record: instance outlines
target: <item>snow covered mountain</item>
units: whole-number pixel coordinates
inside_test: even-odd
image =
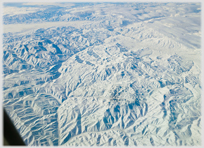
[[[14,4],[4,3],[3,65],[3,104],[27,145],[52,145],[89,146],[98,145],[111,146],[180,146],[201,146],[201,70],[200,66],[201,40],[200,11],[201,3],[72,3],[43,4],[33,3],[24,3]]]

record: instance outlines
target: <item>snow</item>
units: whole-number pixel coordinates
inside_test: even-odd
[[[22,8],[8,6],[4,6],[4,10],[8,10],[4,15],[3,54],[3,79],[3,104],[27,145],[38,146],[42,145],[85,146],[134,146],[201,146],[201,67],[201,48],[200,3],[94,3],[71,3],[54,5],[50,4],[23,3]]]
[[[83,25],[87,23],[91,23],[90,22],[84,21],[76,21],[74,22],[45,22],[41,23],[25,24],[14,24],[4,25],[4,33],[12,32],[13,33],[19,32],[20,33],[28,31],[36,30],[40,28],[46,28],[65,26],[72,26],[78,28]]]
[[[3,15],[8,15],[12,16],[21,14],[34,13],[41,10],[41,11],[44,9],[36,8],[29,7],[25,8],[27,7],[23,8],[11,7],[4,7],[3,11]]]

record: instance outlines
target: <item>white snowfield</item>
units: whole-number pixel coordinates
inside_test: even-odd
[[[201,146],[201,73],[200,63],[201,55],[201,22],[200,3],[118,3],[72,4],[52,6],[51,4],[45,5],[36,4],[34,8],[29,8],[30,3],[26,5],[26,9],[38,12],[22,14],[11,12],[4,15],[3,60],[4,73],[3,90],[4,94],[3,104],[27,145],[99,146]],[[16,24],[22,28],[15,29]],[[30,16],[30,20],[26,19]]]

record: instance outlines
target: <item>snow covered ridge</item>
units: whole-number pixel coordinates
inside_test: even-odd
[[[57,6],[36,4],[31,7],[31,3],[20,6],[28,10],[36,11],[22,14],[15,12],[4,14],[4,28],[7,29],[13,25],[22,25],[22,29],[17,31],[13,29],[5,31],[3,38],[3,73],[4,77],[3,86],[3,104],[27,145],[59,145],[82,146],[102,145],[133,146],[197,146],[201,145],[201,92],[200,48],[201,44],[200,9],[200,4],[194,3],[110,3],[58,4]]]

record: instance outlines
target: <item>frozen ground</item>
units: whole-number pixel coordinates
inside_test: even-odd
[[[74,3],[58,3],[58,5],[33,3],[20,4],[5,4],[4,8],[3,63],[3,98],[3,104],[27,145],[66,145],[74,146],[113,145],[122,146],[126,145],[149,146],[201,146],[201,70],[200,66],[201,54],[201,3]]]

